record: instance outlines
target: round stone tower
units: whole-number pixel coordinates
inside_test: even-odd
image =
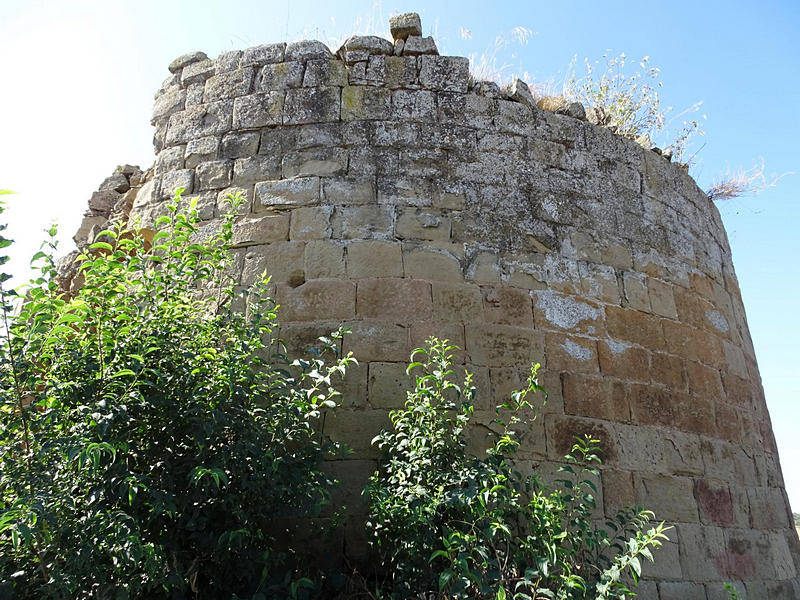
[[[594,111],[575,104],[553,113],[539,109],[522,81],[502,90],[492,83],[472,81],[467,58],[439,56],[433,39],[423,37],[416,15],[393,19],[394,43],[374,36],[350,38],[335,54],[317,41],[269,44],[208,59],[202,52],[175,59],[154,107],[156,164],[146,175],[126,167],[102,185],[78,237],[79,244],[110,214],[126,213],[146,226],[164,211],[165,200],[179,186],[194,198],[208,232],[217,229],[227,193],[240,192],[248,199],[235,230],[236,277],[246,286],[265,270],[271,275],[284,339],[296,351],[343,324],[353,330],[343,343],[360,361],[345,380],[344,405],[327,417],[327,432],[355,450],[348,459],[330,465],[344,485],[345,502],[355,514],[362,510],[360,491],[377,458],[370,441],[388,422],[388,410],[401,406],[410,383],[404,372],[410,352],[432,334],[459,344],[458,371],[473,371],[478,389],[477,420],[488,422],[498,401],[523,383],[532,362],[540,362],[549,400],[527,436],[519,458],[540,470],[553,469],[577,435],[589,432],[601,440],[604,458],[597,518],[638,503],[676,527],[653,565],[646,565],[641,598],[723,599],[722,582],[740,581],[747,598],[799,598],[800,553],[728,242],[718,211],[681,165],[587,120]],[[363,544],[354,528],[346,548],[357,553]]]

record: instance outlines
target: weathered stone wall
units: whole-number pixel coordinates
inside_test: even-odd
[[[586,121],[580,105],[558,114],[537,109],[521,81],[504,92],[493,84],[472,82],[466,58],[438,56],[432,39],[413,36],[394,43],[377,38],[351,38],[335,56],[321,42],[278,43],[227,53],[212,60],[199,53],[177,58],[156,98],[153,120],[157,158],[154,170],[135,194],[131,216],[146,225],[164,210],[164,200],[179,186],[198,199],[198,208],[210,231],[218,225],[226,193],[239,191],[249,200],[236,228],[236,270],[243,286],[252,282],[266,269],[272,276],[285,338],[296,351],[343,324],[353,330],[343,344],[361,363],[347,375],[345,404],[326,420],[330,434],[353,447],[353,456],[332,466],[347,488],[346,502],[359,511],[361,487],[377,456],[370,443],[410,385],[404,370],[410,351],[434,334],[459,344],[459,370],[472,370],[479,389],[477,418],[489,421],[494,406],[525,379],[531,362],[540,362],[549,401],[528,436],[520,458],[547,470],[568,450],[575,435],[590,432],[602,440],[604,462],[598,517],[624,505],[641,504],[676,526],[654,566],[646,566],[642,598],[722,599],[721,581],[744,580],[748,598],[799,598],[800,554],[728,242],[718,212],[681,165]],[[349,539],[347,548],[358,548],[364,540]]]

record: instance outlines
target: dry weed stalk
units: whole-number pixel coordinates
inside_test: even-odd
[[[769,188],[774,187],[781,178],[792,173],[785,173],[779,176],[774,174],[767,177],[764,172],[765,164],[762,158],[760,162],[747,171],[740,167],[734,171],[729,170],[723,175],[716,178],[714,184],[705,192],[709,199],[713,201],[731,199],[744,196],[754,196]]]

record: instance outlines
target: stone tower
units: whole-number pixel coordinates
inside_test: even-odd
[[[334,54],[319,41],[268,44],[208,59],[202,52],[179,57],[169,67],[171,74],[157,93],[154,112],[156,163],[149,172],[123,167],[96,192],[77,240],[80,246],[109,217],[139,219],[145,227],[164,211],[165,199],[179,186],[195,198],[207,232],[217,229],[226,193],[239,190],[248,200],[235,229],[236,274],[243,286],[253,282],[265,268],[272,276],[283,336],[295,351],[343,324],[353,330],[343,343],[361,363],[348,374],[343,405],[325,423],[331,435],[354,448],[351,458],[331,465],[345,487],[346,503],[358,514],[361,488],[375,466],[376,452],[369,442],[387,422],[388,410],[402,405],[409,382],[404,371],[410,352],[432,334],[459,344],[458,369],[473,371],[478,389],[477,418],[489,419],[498,400],[523,382],[532,362],[540,362],[549,400],[519,457],[540,470],[552,469],[580,433],[591,433],[602,441],[604,460],[598,518],[625,505],[642,504],[676,527],[653,565],[646,566],[641,598],[723,599],[722,582],[740,581],[747,598],[800,598],[800,546],[792,521],[759,374],[725,232],[717,210],[681,165],[589,121],[595,111],[573,104],[553,113],[539,109],[522,81],[502,90],[492,83],[472,81],[467,58],[439,56],[433,39],[422,37],[418,18],[410,14],[394,22],[395,43],[373,36],[351,38]],[[362,541],[350,538],[347,548],[363,548]]]

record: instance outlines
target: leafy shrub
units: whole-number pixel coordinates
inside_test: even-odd
[[[26,290],[17,314],[13,314],[14,291],[2,289],[3,340],[0,349],[0,584],[13,590],[13,598],[172,598],[275,597],[311,585],[302,574],[294,537],[285,532],[292,519],[313,517],[327,500],[332,481],[321,468],[321,460],[336,449],[319,433],[318,417],[322,408],[333,405],[337,393],[331,386],[332,376],[343,374],[350,356],[325,364],[321,357],[288,365],[276,340],[275,304],[266,296],[266,278],[238,298],[227,275],[233,216],[209,241],[199,241],[195,206],[182,213],[179,193],[158,222],[151,248],[139,234],[119,229],[104,231],[79,259],[83,284],[71,300],[58,294],[52,255],[53,242],[35,257],[41,274]],[[337,351],[333,340],[326,340],[328,351]]]
[[[598,461],[596,439],[579,439],[566,461],[558,488],[551,489],[536,477],[521,477],[511,461],[520,439],[516,429],[533,409],[529,396],[543,392],[536,379],[538,365],[534,366],[524,389],[513,393],[507,403],[498,408],[495,441],[483,459],[467,455],[465,433],[472,415],[474,391],[469,374],[461,386],[452,383],[451,355],[455,347],[432,338],[427,349],[415,349],[408,372],[416,372],[416,384],[403,409],[391,411],[392,431],[384,431],[374,440],[385,456],[365,491],[371,503],[368,528],[389,579],[386,587],[394,598],[410,598],[431,594],[451,598],[557,598],[561,599],[620,598],[633,595],[621,580],[625,572],[637,583],[641,557],[653,560],[650,551],[666,539],[663,523],[645,531],[652,514],[640,508],[623,510],[602,528],[593,523],[594,495]]]

